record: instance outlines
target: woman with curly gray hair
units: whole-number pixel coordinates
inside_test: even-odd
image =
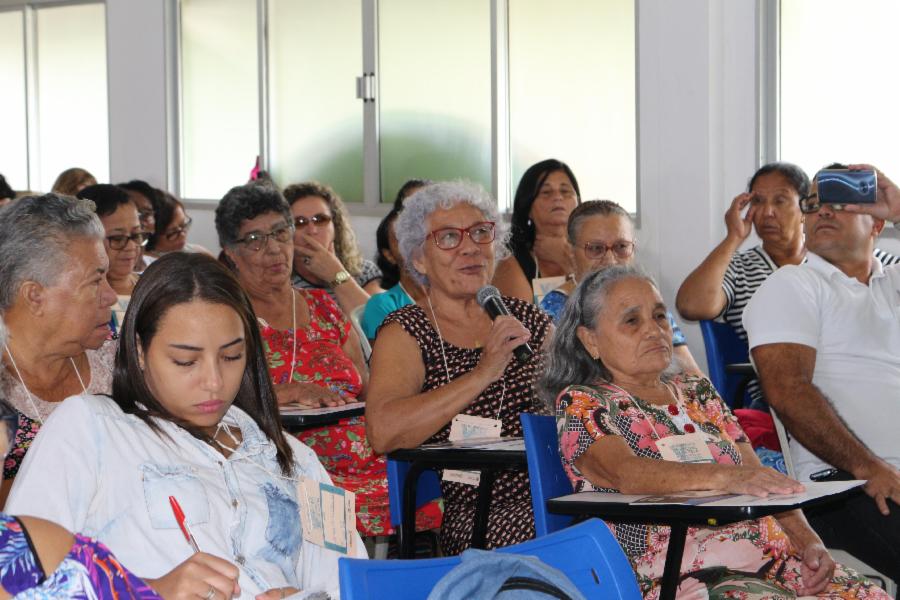
[[[539,352],[551,328],[549,317],[533,305],[513,298],[502,298],[511,314],[492,320],[475,299],[478,292],[492,280],[497,260],[505,248],[506,234],[493,199],[480,187],[464,182],[439,182],[423,188],[407,199],[394,227],[404,265],[423,286],[425,297],[390,314],[379,331],[371,361],[372,375],[366,413],[369,441],[378,453],[458,438],[458,430],[476,423],[489,436],[521,436],[519,413],[541,411],[532,387],[541,369],[540,352],[524,361],[513,358],[513,349],[527,342]],[[499,475],[494,483],[485,544],[490,548],[521,542],[535,535],[527,474],[508,472]],[[476,504],[476,484],[448,471],[442,483],[445,511],[440,544],[446,554],[458,554],[470,544]]]
[[[289,204],[295,226],[294,245],[295,255],[293,285],[299,288],[323,289],[336,301],[345,314],[350,315],[356,308],[364,305],[372,295],[381,292],[381,272],[373,262],[362,258],[345,208],[339,196],[328,186],[315,182],[305,182],[288,186],[284,191],[284,195]]]

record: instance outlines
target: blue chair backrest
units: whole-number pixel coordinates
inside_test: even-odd
[[[540,537],[564,528],[571,524],[573,517],[566,515],[558,515],[547,512],[546,501],[555,497],[573,493],[572,486],[564,470],[560,456],[555,418],[550,416],[522,413],[520,416],[525,444],[536,533]]]
[[[565,573],[587,598],[618,598],[628,600],[640,600],[641,596],[633,570],[623,551],[605,523],[597,519],[592,519],[559,531],[519,544],[495,550],[534,556]],[[460,562],[459,556],[431,559],[405,560],[376,560],[341,558],[338,565],[342,600],[368,600],[387,598],[398,600],[424,600],[441,577]]]
[[[390,520],[392,525],[396,527],[402,523],[402,506],[403,486],[411,463],[404,461],[398,461],[387,458],[387,472]],[[442,493],[438,476],[436,471],[426,469],[420,475],[417,482],[416,507],[419,508],[434,499],[441,497]]]
[[[728,373],[724,365],[749,362],[748,343],[740,339],[730,324],[707,320],[700,320],[700,325],[705,347],[710,379],[717,390],[728,405],[734,409],[737,405],[735,396],[740,383],[745,379],[744,375]],[[745,397],[743,404],[748,406],[749,402]]]

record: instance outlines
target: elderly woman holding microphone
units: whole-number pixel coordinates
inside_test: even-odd
[[[653,281],[630,266],[616,266],[585,276],[568,302],[548,353],[548,367],[541,383],[545,399],[555,407],[564,467],[575,491],[619,491],[626,494],[674,494],[697,490],[715,490],[760,496],[801,492],[801,484],[760,464],[736,420],[706,378],[667,375],[672,356],[672,333],[665,306]],[[799,509],[770,517],[719,527],[692,528],[687,532],[678,597],[705,598],[725,597],[735,590],[744,598],[792,598],[803,595],[830,598],[886,598],[887,594],[850,571],[835,564]],[[617,538],[631,561],[645,598],[657,596],[669,537],[667,527],[656,525],[612,524]]]
[[[0,370],[0,392],[19,413],[17,430],[4,466],[4,483],[0,491],[1,504],[28,448],[45,420],[66,397],[82,393],[102,394],[110,392],[115,342],[108,341],[111,306],[117,298],[107,279],[109,261],[104,245],[104,228],[94,211],[93,202],[55,194],[26,197],[0,210],[0,311],[9,331],[9,338],[3,346]]]
[[[477,302],[476,294],[492,280],[498,255],[505,247],[505,233],[493,200],[480,187],[459,181],[432,184],[416,192],[406,201],[395,227],[403,262],[425,289],[425,297],[390,314],[379,331],[371,361],[371,380],[366,412],[369,441],[378,453],[456,438],[463,425],[481,430],[485,436],[521,436],[519,413],[541,411],[532,387],[541,368],[539,353],[521,360],[513,355],[516,348],[527,343],[538,353],[551,329],[550,318],[533,305],[510,297],[502,299],[511,314],[493,319]],[[526,473],[504,473],[497,478],[493,488],[486,539],[488,548],[516,543],[534,536],[528,478]],[[475,509],[476,485],[458,474],[446,470],[442,484],[445,510],[441,541],[445,554],[457,554],[469,546]]]

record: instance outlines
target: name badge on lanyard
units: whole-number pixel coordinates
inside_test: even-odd
[[[699,432],[690,434],[670,436],[656,440],[656,445],[663,459],[667,461],[685,463],[716,463],[707,444],[708,436]]]
[[[451,422],[451,428],[448,440],[452,442],[478,438],[501,438],[501,420],[462,414],[458,414]],[[443,480],[461,483],[467,485],[477,486],[480,481],[480,471],[445,470],[443,474]]]

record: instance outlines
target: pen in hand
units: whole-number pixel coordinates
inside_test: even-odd
[[[174,496],[169,496],[169,501],[175,518],[185,538],[192,548],[195,553],[199,553],[201,551],[195,539],[186,522],[185,515],[178,502]]]

